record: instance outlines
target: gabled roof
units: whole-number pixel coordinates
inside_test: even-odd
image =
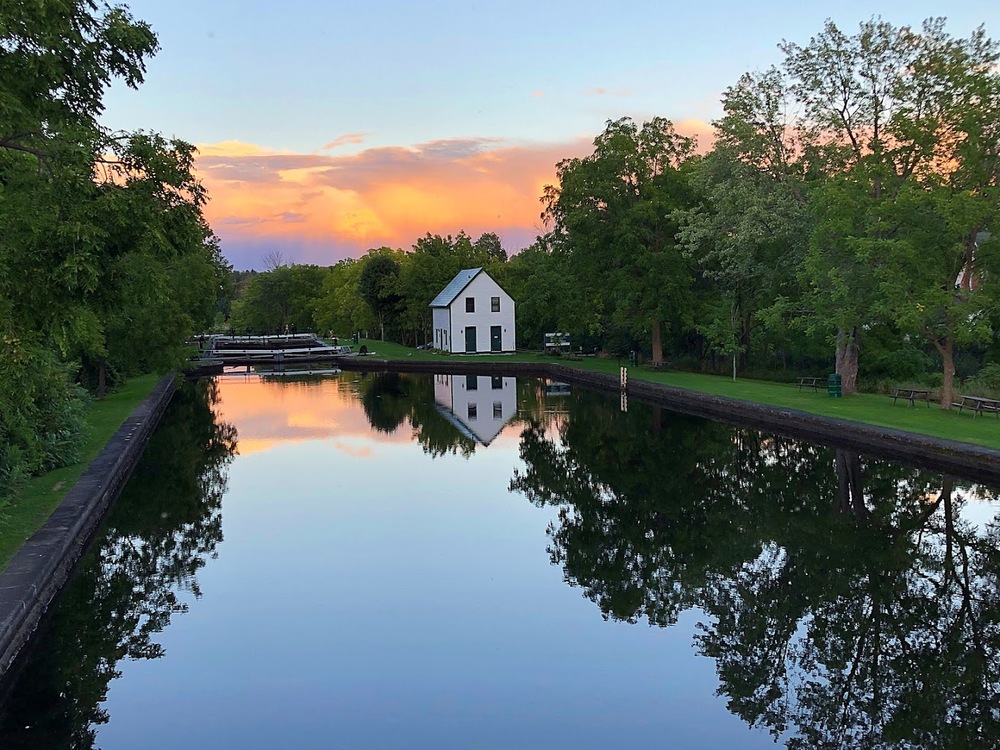
[[[434,299],[429,306],[432,307],[448,307],[457,297],[463,290],[483,269],[481,268],[465,269],[459,272]]]

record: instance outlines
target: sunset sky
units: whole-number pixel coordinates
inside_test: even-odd
[[[328,264],[382,245],[408,249],[423,233],[498,232],[509,252],[527,246],[541,230],[539,197],[560,159],[583,155],[609,118],[666,116],[683,132],[708,144],[722,91],[747,70],[760,70],[781,60],[776,45],[783,39],[805,44],[829,16],[848,33],[875,13],[895,24],[919,24],[925,17],[947,14],[951,34],[964,36],[981,23],[991,36],[1000,36],[1000,3],[964,0],[946,3],[923,0],[740,3],[717,0],[713,3],[548,1],[523,2],[370,0],[366,2],[274,0],[131,0],[128,7],[157,31],[163,49],[150,63],[146,83],[136,92],[117,84],[108,95],[104,123],[113,129],[151,129],[195,143],[201,151],[196,167],[212,198],[206,212],[227,257],[237,269],[262,268],[264,253],[277,248],[288,261]]]

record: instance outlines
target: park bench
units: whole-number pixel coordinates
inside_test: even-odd
[[[900,387],[902,388],[895,388],[892,395],[894,406],[897,399],[903,399],[908,401],[910,406],[913,406],[916,400],[924,400],[929,408],[931,391],[923,389]]]
[[[960,414],[964,407],[973,410],[973,417],[983,413],[995,413],[1000,420],[1000,400],[974,396],[961,396],[957,407]]]
[[[810,387],[815,391],[825,386],[827,379],[824,377],[800,377],[798,380],[798,389],[800,392],[803,387]]]

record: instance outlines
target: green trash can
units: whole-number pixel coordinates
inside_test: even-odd
[[[840,374],[833,373],[828,375],[828,396],[834,398],[840,398],[842,395],[842,379]]]

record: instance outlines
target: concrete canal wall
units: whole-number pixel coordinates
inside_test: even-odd
[[[176,378],[171,375],[161,379],[147,398],[136,408],[69,492],[42,528],[23,545],[0,575],[0,680],[4,676],[37,627],[48,607],[65,582],[138,462],[147,443],[160,421],[176,388]]]
[[[908,465],[961,476],[981,483],[1000,486],[1000,451],[963,443],[846,420],[821,416],[798,410],[760,404],[673,387],[629,377],[626,389],[629,398],[682,413],[762,430],[838,448],[890,459]],[[591,372],[555,363],[478,362],[474,360],[438,362],[370,359],[362,357],[344,357],[338,363],[343,369],[358,370],[541,377],[618,394],[621,390],[618,378],[602,373]]]

